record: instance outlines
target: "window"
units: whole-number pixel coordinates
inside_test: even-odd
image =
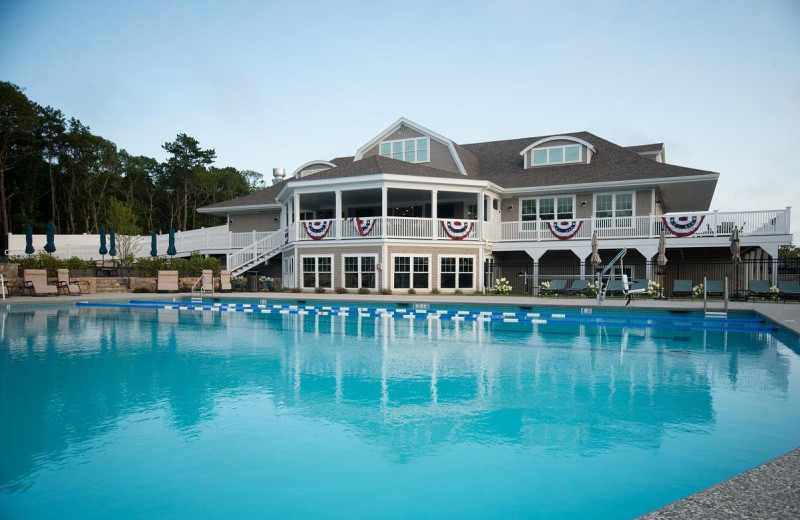
[[[609,227],[613,224],[616,227],[633,227],[633,193],[618,193],[616,194],[598,194],[595,198],[595,218],[604,220],[598,221],[597,225],[601,227]]]
[[[379,152],[381,156],[412,163],[429,162],[429,138],[424,138],[418,138],[394,141],[382,142],[379,148]]]
[[[299,211],[299,220],[301,221],[310,220],[314,220],[315,216],[313,211]]]
[[[541,148],[532,149],[532,166],[538,166],[552,164],[559,164],[581,162],[581,145],[568,145],[564,146]]]
[[[521,210],[521,219],[524,223],[525,221],[548,220],[569,220],[574,218],[574,197],[569,196],[563,197],[546,197],[535,199],[522,199],[520,204]]]
[[[467,214],[467,219],[476,220],[477,220],[478,216],[478,205],[476,204],[470,204],[468,205]]]
[[[376,289],[376,260],[375,256],[344,256],[344,287],[352,289],[365,288]]]
[[[319,256],[315,257],[311,257],[303,257],[302,260],[303,273],[302,284],[304,288],[313,288],[320,287],[331,288],[333,283],[332,270],[332,256]]]
[[[394,265],[393,278],[393,288],[398,289],[407,289],[411,288],[418,289],[425,289],[429,288],[429,257],[425,256],[396,256],[393,260]]]
[[[440,282],[439,287],[442,289],[470,289],[474,288],[474,257],[440,257]]]

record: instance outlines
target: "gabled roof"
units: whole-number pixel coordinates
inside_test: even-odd
[[[222,210],[242,209],[255,206],[265,206],[274,205],[276,208],[280,206],[275,199],[277,195],[286,184],[287,179],[256,192],[240,197],[209,205],[199,208],[198,211],[202,213],[218,213]]]
[[[423,165],[418,163],[411,163],[380,156],[371,156],[355,161],[299,178],[288,179],[292,182],[300,182],[316,180],[363,176],[383,173],[425,177],[464,179],[464,175]]]

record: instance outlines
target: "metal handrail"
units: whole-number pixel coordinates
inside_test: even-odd
[[[598,293],[597,300],[598,304],[602,304],[602,302],[605,298],[606,293],[607,289],[607,284],[602,284],[602,278],[609,270],[613,268],[617,261],[622,259],[627,253],[627,248],[623,248],[614,258],[611,262],[607,264],[603,270],[597,275],[597,281]]]

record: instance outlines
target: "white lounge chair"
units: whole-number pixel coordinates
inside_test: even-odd
[[[231,275],[230,271],[226,270],[220,270],[220,292],[232,292],[231,279]]]
[[[24,280],[23,291],[28,291],[29,294],[37,296],[52,295],[59,295],[58,287],[55,285],[49,285],[47,282],[47,271],[44,269],[24,269]]]
[[[67,294],[74,294],[81,295],[82,293],[80,285],[77,281],[70,281],[69,269],[57,269],[58,281],[58,289],[63,290]]]

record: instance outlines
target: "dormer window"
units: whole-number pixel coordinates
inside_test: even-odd
[[[380,142],[380,153],[381,156],[407,162],[416,163],[429,162],[429,138],[426,137],[422,138],[418,138]]]
[[[533,160],[532,162],[533,166],[572,163],[581,162],[581,145],[569,145],[567,146],[562,146],[542,148],[537,148],[532,151]]]

